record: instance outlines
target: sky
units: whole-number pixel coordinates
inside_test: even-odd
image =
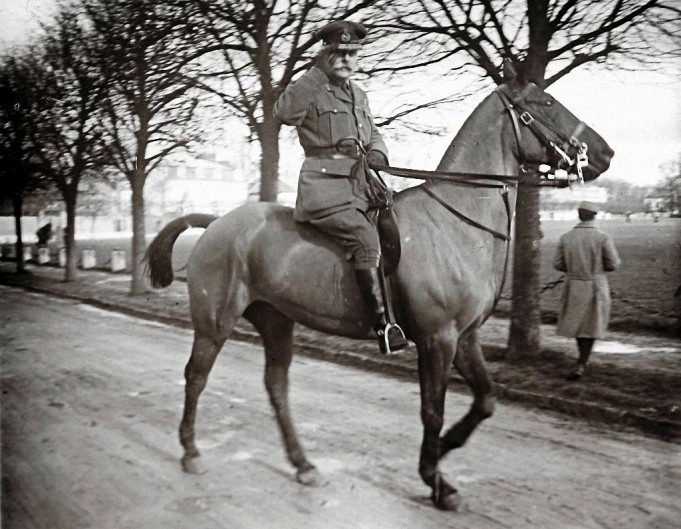
[[[547,90],[576,115],[604,137],[615,152],[610,168],[601,178],[624,180],[632,184],[645,186],[657,184],[665,175],[660,166],[673,160],[681,153],[681,78],[652,72],[602,72],[574,71]],[[0,0],[0,49],[17,43],[28,42],[39,30],[38,20],[48,21],[55,11],[56,0]],[[469,102],[460,103],[451,122],[452,129],[439,138],[421,138],[409,143],[403,138],[395,138],[396,145],[388,145],[393,152],[401,152],[400,141],[411,144],[428,144],[431,152],[439,157],[456,133],[464,118],[471,112],[481,98],[473,99]],[[414,166],[414,157],[410,157],[412,168],[432,169],[436,162],[428,158],[418,167]],[[370,94],[372,107],[380,106],[380,93]]]

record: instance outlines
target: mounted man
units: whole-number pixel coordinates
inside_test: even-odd
[[[342,20],[327,25],[316,32],[315,37],[323,41],[323,47],[316,59],[313,67],[286,88],[275,105],[274,114],[284,124],[295,126],[306,156],[300,172],[294,220],[314,225],[344,246],[354,265],[356,279],[364,301],[371,310],[381,352],[387,353],[407,347],[406,340],[399,329],[388,325],[379,269],[381,257],[379,235],[370,210],[389,199],[389,192],[381,187],[367,165],[372,164],[388,165],[388,150],[373,120],[366,93],[351,79],[357,66],[357,56],[367,32],[362,24]]]

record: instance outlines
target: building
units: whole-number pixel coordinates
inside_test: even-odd
[[[581,201],[587,201],[599,204],[605,204],[608,200],[609,193],[607,188],[590,185],[582,185],[576,184],[569,188],[545,188],[541,189],[540,220],[572,220],[576,218],[575,210]]]
[[[242,171],[234,164],[228,161],[216,161],[215,155],[202,155],[195,157],[185,154],[179,154],[166,158],[152,174],[145,188],[145,202],[148,215],[161,219],[165,219],[196,212],[221,215],[246,202],[248,198],[248,183]]]

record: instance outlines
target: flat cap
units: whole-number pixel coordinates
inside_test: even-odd
[[[599,213],[599,209],[598,206],[594,203],[586,201],[583,201],[578,205],[578,209],[581,209],[595,213]]]
[[[356,50],[362,48],[361,41],[366,36],[367,32],[366,28],[360,23],[344,20],[339,20],[331,23],[316,31],[314,36],[322,41],[325,46],[333,45],[336,49]]]

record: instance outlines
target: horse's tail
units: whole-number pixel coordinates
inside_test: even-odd
[[[161,288],[166,287],[172,283],[174,276],[171,259],[173,246],[180,234],[189,228],[205,228],[218,218],[214,215],[202,214],[190,214],[169,222],[155,237],[148,247],[144,257],[145,265],[145,273],[149,278],[153,288]]]

